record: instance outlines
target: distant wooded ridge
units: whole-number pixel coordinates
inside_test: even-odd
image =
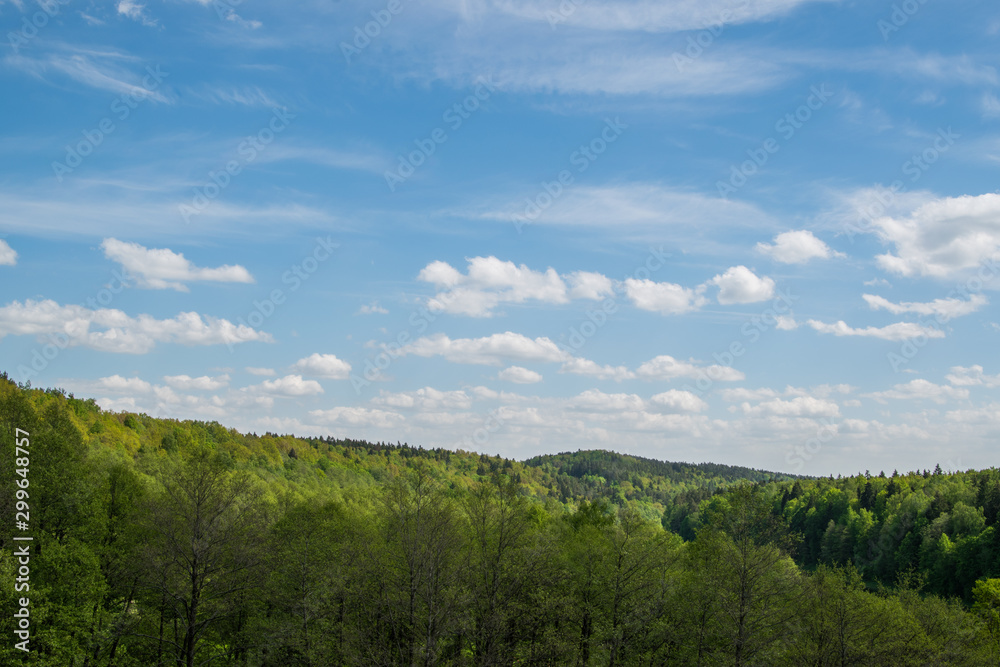
[[[24,659],[14,640],[18,610],[29,609],[31,663],[43,665],[473,665],[857,665],[997,664],[1000,654],[1000,469],[812,478],[717,464],[671,463],[599,450],[537,456],[522,462],[485,454],[350,440],[238,432],[213,422],[153,418],[142,414],[109,412],[60,390],[19,386],[0,373],[0,508],[0,578],[5,583],[0,601],[0,663]],[[27,580],[14,553],[14,536],[30,536],[30,589],[15,590]],[[15,529],[14,514],[30,507],[28,527]]]

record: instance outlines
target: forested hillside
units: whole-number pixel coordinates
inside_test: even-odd
[[[0,502],[4,511],[0,573],[3,583],[0,663],[51,665],[688,665],[986,665],[1000,659],[1000,470],[810,479],[719,465],[666,463],[605,452],[567,453],[520,462],[473,453],[355,441],[237,433],[218,424],[104,412],[92,401],[17,385],[0,377]],[[20,609],[29,609],[28,654],[17,648]],[[26,530],[15,529],[15,513],[31,509]],[[31,536],[29,566],[14,555]]]

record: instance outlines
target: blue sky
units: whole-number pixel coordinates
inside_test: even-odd
[[[987,3],[806,0],[458,1],[296,2],[6,0],[0,4],[4,41],[0,62],[0,363],[14,378],[95,398],[106,408],[220,422],[246,431],[333,435],[480,451],[517,458],[581,448],[604,448],[667,460],[711,461],[808,474],[995,466],[1000,422],[1000,318],[994,308],[1000,286],[1000,14]]]

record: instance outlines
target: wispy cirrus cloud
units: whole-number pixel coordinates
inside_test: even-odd
[[[130,95],[140,99],[147,99],[162,103],[173,103],[172,99],[159,90],[161,82],[139,63],[139,59],[124,52],[113,50],[102,51],[83,49],[66,45],[58,45],[53,51],[43,56],[35,57],[22,54],[6,56],[2,62],[9,68],[20,71],[51,84],[53,77],[61,75],[87,87],[120,95]],[[170,74],[160,71],[159,75],[164,77]],[[131,63],[129,68],[123,63]],[[153,72],[158,71],[150,66]]]

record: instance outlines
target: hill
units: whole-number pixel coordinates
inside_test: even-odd
[[[182,421],[103,411],[93,400],[14,384],[0,373],[0,541],[0,631],[20,641],[0,645],[0,664],[15,664],[27,649],[31,664],[133,666],[159,664],[291,665],[820,664],[995,664],[1000,656],[1000,472],[995,470],[809,479],[716,464],[670,463],[599,450],[534,457],[524,462],[476,453],[384,443],[237,432],[214,422]]]

